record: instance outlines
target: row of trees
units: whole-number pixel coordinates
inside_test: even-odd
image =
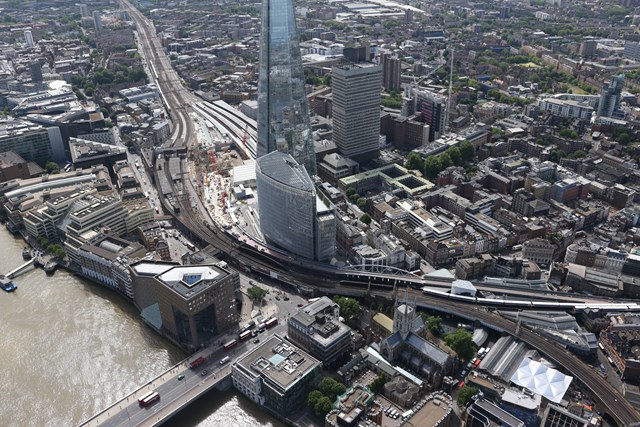
[[[307,399],[307,405],[320,419],[324,419],[327,413],[331,411],[334,402],[338,396],[344,394],[346,390],[345,385],[329,377],[324,377],[315,389],[308,394]]]
[[[459,166],[466,162],[473,160],[475,156],[475,147],[468,141],[463,141],[459,147],[451,147],[441,154],[437,156],[430,156],[424,161],[417,153],[413,152],[409,153],[405,165],[406,169],[422,171],[424,175],[430,179],[434,179],[442,171],[451,166]]]

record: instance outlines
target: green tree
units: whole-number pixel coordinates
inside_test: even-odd
[[[346,390],[345,385],[341,383],[330,377],[324,377],[318,385],[317,389],[326,397],[332,402],[336,399],[337,396],[343,394]]]
[[[370,225],[372,221],[371,217],[367,214],[365,213],[360,217],[360,221],[366,225]]]
[[[439,157],[441,164],[441,169],[444,170],[449,167],[453,165],[453,162],[449,155],[446,152],[442,154]]]
[[[559,163],[561,159],[567,156],[566,152],[563,150],[559,149],[555,149],[551,151],[549,155],[549,159],[550,161],[555,163]]]
[[[446,152],[449,156],[453,163],[453,164],[457,166],[461,164],[462,159],[460,151],[461,150],[457,147],[450,147]]]
[[[460,148],[459,148],[461,156],[464,161],[470,161],[474,159],[475,157],[475,149],[473,145],[468,141],[464,141],[460,144]]]
[[[375,393],[377,393],[381,390],[388,379],[384,373],[380,373],[372,383],[371,383],[369,388]]]
[[[578,134],[576,131],[565,128],[564,128],[559,131],[559,135],[564,138],[573,139],[575,139],[574,140],[578,138]]]
[[[405,167],[410,170],[422,170],[423,168],[423,163],[422,158],[418,154],[414,152],[410,152],[407,157],[407,159],[405,163]]]
[[[437,336],[442,332],[442,318],[438,316],[429,316],[426,320],[426,324],[429,331],[433,334]]]
[[[355,188],[351,187],[348,187],[345,193],[347,197],[349,197],[354,194],[356,193],[356,192]]]
[[[327,397],[321,397],[317,402],[315,406],[314,411],[316,415],[317,416],[322,419],[324,419],[328,413],[332,410],[332,404],[333,406],[332,400],[331,400]]]
[[[347,297],[335,296],[333,300],[340,308],[340,312],[341,316],[348,320],[354,317],[358,317],[360,313],[360,307],[358,301],[352,298]]]
[[[587,154],[586,152],[582,150],[579,150],[569,154],[567,157],[571,159],[577,159],[582,158],[587,156]]]
[[[367,200],[364,198],[360,198],[357,202],[357,204],[360,209],[364,209],[365,208],[367,204]]]
[[[307,406],[312,409],[314,409],[316,404],[318,400],[325,396],[318,390],[313,390],[308,394],[307,401]]]
[[[468,403],[471,399],[474,396],[478,393],[478,389],[476,387],[468,386],[464,386],[459,392],[457,401],[459,406],[462,407],[466,407]]]
[[[54,162],[50,161],[45,164],[45,169],[47,173],[52,174],[56,174],[60,172],[60,168],[58,164]]]
[[[439,158],[435,156],[430,156],[425,160],[424,165],[424,175],[431,179],[435,179],[442,169],[442,165]]]
[[[258,286],[252,286],[252,287],[248,289],[247,293],[250,299],[255,302],[259,304],[261,303],[267,292],[262,288]]]
[[[449,347],[451,347],[458,355],[461,359],[467,361],[471,359],[475,353],[475,347],[472,340],[472,334],[465,330],[460,328],[456,330],[456,332],[449,334],[445,335],[445,341]]]

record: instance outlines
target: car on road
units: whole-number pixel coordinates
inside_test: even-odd
[[[291,299],[287,296],[286,295],[283,299],[285,300],[283,301],[288,301]]]
[[[297,304],[297,307],[302,307],[303,305],[304,304],[301,303]]]
[[[185,375],[184,374],[180,374],[178,377],[178,381],[180,381],[184,379],[185,377]]]
[[[279,301],[282,299],[278,296],[277,296],[274,298],[278,301]]]
[[[261,341],[259,340],[261,339],[257,338],[253,340],[253,343],[258,343]]]
[[[205,369],[199,374],[204,377],[205,376],[209,373],[207,369]]]

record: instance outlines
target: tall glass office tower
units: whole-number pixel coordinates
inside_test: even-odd
[[[260,157],[273,151],[279,151],[290,154],[299,164],[304,165],[309,175],[316,175],[315,155],[308,108],[305,91],[305,81],[302,65],[293,5],[292,0],[263,0],[260,54],[260,70],[258,90],[258,141],[257,156]]]

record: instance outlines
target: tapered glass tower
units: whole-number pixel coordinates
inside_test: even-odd
[[[308,108],[305,91],[305,82],[301,59],[293,5],[291,0],[263,0],[262,21],[260,48],[260,70],[258,90],[258,157],[277,150],[291,155],[299,164],[304,165],[309,175],[316,175],[315,155]]]

